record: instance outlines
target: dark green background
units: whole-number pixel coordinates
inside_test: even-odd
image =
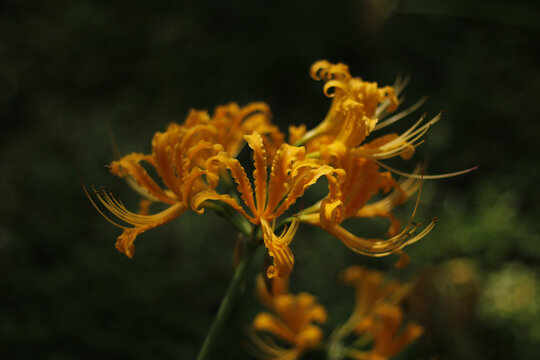
[[[121,152],[150,151],[150,137],[173,121],[181,122],[190,108],[207,109],[229,102],[268,101],[276,121],[285,131],[289,123],[314,125],[323,118],[330,102],[322,95],[321,84],[309,78],[309,67],[318,58],[348,63],[353,74],[384,85],[392,83],[397,73],[411,74],[405,104],[429,94],[424,110],[434,115],[444,109],[444,119],[430,131],[415,160],[428,162],[428,173],[448,172],[479,165],[473,174],[424,184],[419,222],[438,216],[441,222],[427,238],[410,247],[411,265],[400,273],[391,267],[396,258],[373,260],[356,255],[321,230],[302,225],[292,246],[297,260],[292,277],[292,292],[311,291],[327,306],[330,314],[327,333],[348,315],[353,293],[334,281],[339,270],[350,264],[366,264],[403,279],[418,279],[418,285],[407,305],[412,316],[427,327],[427,334],[404,355],[411,358],[534,358],[540,351],[540,261],[538,168],[540,65],[537,1],[319,1],[299,2],[277,1],[182,2],[166,1],[0,1],[0,357],[6,359],[189,359],[195,356],[232,273],[232,255],[236,234],[226,222],[211,214],[187,214],[172,223],[141,235],[132,261],[113,249],[118,231],[94,210],[81,189],[79,176],[88,184],[105,185],[134,210],[137,206],[136,194],[102,167],[114,157],[107,129],[110,124]],[[219,345],[217,358],[247,359],[244,330],[258,307],[250,280]],[[352,226],[359,235],[373,230],[368,221]],[[412,117],[393,128],[402,131],[416,119]],[[411,170],[414,163],[391,163],[403,170]],[[251,275],[262,269],[260,252]],[[411,203],[399,212],[406,221]]]

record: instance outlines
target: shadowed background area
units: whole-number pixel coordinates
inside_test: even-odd
[[[194,359],[232,274],[232,257],[236,235],[231,226],[218,216],[186,214],[169,224],[139,236],[132,261],[113,248],[120,230],[107,223],[90,204],[79,183],[104,185],[132,209],[138,208],[137,194],[103,168],[114,158],[109,127],[122,153],[149,152],[152,135],[174,121],[181,123],[190,108],[207,109],[233,101],[243,105],[253,101],[266,101],[272,109],[275,121],[285,132],[289,124],[316,125],[325,115],[330,102],[322,93],[321,83],[309,79],[309,67],[318,58],[349,64],[352,74],[383,85],[392,84],[398,73],[411,75],[404,105],[430,95],[423,110],[433,115],[444,110],[443,120],[431,129],[413,161],[390,163],[407,172],[418,162],[427,162],[427,173],[436,174],[480,166],[475,172],[459,177],[425,183],[416,220],[426,222],[436,215],[442,220],[428,237],[410,247],[411,265],[400,272],[391,267],[398,258],[369,259],[353,253],[322,230],[302,225],[292,246],[296,259],[291,291],[310,291],[327,307],[330,315],[327,331],[347,318],[352,304],[352,291],[336,282],[337,273],[349,264],[365,264],[402,279],[416,279],[417,285],[407,304],[410,315],[427,328],[426,333],[403,357],[460,359],[501,357],[531,359],[540,352],[540,253],[538,163],[540,69],[538,15],[540,8],[536,1],[365,1],[255,2],[247,1],[213,2],[133,1],[121,3],[85,0],[0,1],[0,355],[6,359],[80,359],[103,358],[130,359]],[[245,329],[260,306],[252,294],[252,277],[263,267],[260,251],[244,293],[217,348],[221,358],[247,359]],[[357,234],[375,234],[370,221],[351,225]],[[404,130],[415,121],[419,114],[395,125],[392,130]],[[406,222],[414,204],[403,206],[399,216]]]

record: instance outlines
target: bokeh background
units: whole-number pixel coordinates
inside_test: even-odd
[[[371,0],[288,2],[223,1],[216,2],[52,0],[48,1],[2,0],[0,6],[0,358],[5,359],[194,359],[232,274],[232,255],[236,234],[224,220],[211,214],[187,214],[166,226],[147,232],[138,239],[136,255],[131,261],[113,248],[119,230],[107,223],[92,207],[81,189],[80,177],[88,184],[105,185],[133,209],[138,198],[122,181],[110,175],[103,167],[114,157],[109,133],[113,133],[121,152],[150,151],[151,136],[172,121],[182,122],[190,108],[207,109],[229,102],[267,101],[283,131],[290,123],[314,125],[324,117],[329,104],[318,83],[309,78],[309,66],[318,59],[349,63],[352,73],[383,85],[392,84],[398,73],[411,75],[405,105],[429,94],[424,111],[434,115],[443,109],[444,119],[431,129],[413,162],[391,163],[403,170],[411,170],[416,162],[425,162],[429,173],[443,173],[479,165],[475,172],[456,178],[425,182],[417,221],[427,221],[437,215],[441,221],[428,237],[409,248],[411,264],[399,272],[392,267],[397,257],[375,260],[356,255],[321,230],[302,225],[292,246],[297,260],[292,277],[292,292],[309,291],[316,295],[331,313],[326,333],[347,317],[353,302],[352,291],[336,282],[337,273],[347,265],[363,264],[418,284],[406,305],[411,317],[424,324],[428,332],[402,357],[449,359],[512,358],[535,359],[540,352],[540,252],[538,144],[540,137],[538,97],[540,93],[539,5],[537,1],[411,1]],[[219,359],[250,359],[244,348],[246,328],[259,307],[249,280],[218,347]],[[359,233],[374,231],[368,221],[350,225]],[[251,270],[250,279],[262,268],[262,251]],[[401,131],[417,118],[411,117],[392,128]],[[413,204],[401,208],[401,218],[406,220]]]

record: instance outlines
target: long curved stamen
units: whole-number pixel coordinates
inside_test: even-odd
[[[374,127],[373,131],[379,130],[394,123],[399,120],[405,117],[419,108],[424,104],[427,98],[428,97],[423,97],[418,101],[414,104],[408,108],[402,111],[401,111],[397,114],[390,117],[379,123]]]
[[[379,147],[380,152],[372,154],[373,158],[381,159],[390,158],[399,155],[407,153],[414,149],[422,143],[421,139],[433,124],[440,120],[440,113],[432,119],[432,120],[418,128],[425,118],[425,116],[423,116],[412,126],[405,132],[396,138]]]
[[[129,227],[124,226],[117,223],[109,218],[101,209],[96,203],[89,193],[86,187],[82,182],[81,180],[81,184],[86,195],[94,207],[104,219],[105,219],[110,223],[115,226],[122,229],[129,229]],[[97,191],[94,189],[95,194]]]
[[[436,179],[440,179],[452,177],[462,175],[473,171],[478,169],[478,165],[471,168],[455,172],[435,175],[423,175],[412,173],[406,173],[391,167],[379,161],[375,160],[378,165],[396,174],[413,179],[423,179],[427,180]]]

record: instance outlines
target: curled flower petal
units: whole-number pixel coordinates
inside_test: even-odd
[[[110,219],[101,211],[96,203],[92,199],[88,193],[87,194],[92,203],[105,218],[114,225],[123,229],[122,233],[118,238],[116,244],[116,248],[130,258],[134,255],[134,248],[133,243],[138,235],[145,231],[167,223],[180,215],[186,211],[186,207],[181,203],[176,203],[164,210],[158,213],[150,215],[137,214],[127,210],[123,204],[111,195],[104,192],[101,193],[95,192],[97,198],[101,204],[103,206],[119,219],[134,227],[128,227],[118,224]]]
[[[117,161],[112,162],[109,168],[111,172],[120,177],[129,176],[133,178],[137,183],[140,186],[145,189],[154,197],[167,204],[173,204],[176,200],[166,194],[148,174],[146,170],[140,165],[140,161],[148,159],[145,155],[137,153],[132,153]]]
[[[320,177],[325,176],[328,178],[330,183],[334,182],[336,177],[342,176],[342,171],[326,165],[321,165],[315,162],[306,160],[295,163],[291,172],[291,184],[286,198],[274,213],[276,217],[280,215],[292,205],[297,199],[303,195],[305,190],[312,185],[315,184]]]
[[[303,160],[305,156],[305,148],[291,146],[287,144],[283,144],[274,157],[272,164],[268,188],[269,196],[264,215],[268,217],[274,215],[275,208],[287,193],[291,184],[290,173],[294,162]]]
[[[310,72],[311,77],[315,80],[322,80],[326,81],[337,78],[340,79],[346,79],[350,78],[349,70],[347,65],[342,63],[334,64],[331,63],[326,60],[319,60],[314,63],[311,67]]]
[[[259,133],[255,132],[250,135],[246,135],[245,138],[249,146],[252,148],[253,152],[255,169],[253,174],[255,185],[255,195],[257,203],[257,216],[261,216],[266,205],[267,187],[267,161],[266,154],[262,137]]]
[[[223,166],[229,169],[233,178],[237,184],[237,188],[240,194],[242,199],[254,216],[257,214],[257,210],[254,199],[251,184],[244,169],[238,160],[233,158],[228,153],[222,152],[208,160],[207,171],[216,174],[219,172],[219,167]],[[249,220],[254,223],[257,223],[257,219],[253,217],[249,216]]]
[[[296,217],[288,229],[284,230],[280,236],[276,236],[274,233],[273,228],[265,219],[261,219],[261,224],[263,232],[263,237],[265,245],[268,250],[269,254],[273,259],[273,265],[269,266],[267,270],[267,277],[271,278],[275,277],[286,278],[288,277],[294,265],[294,258],[291,250],[289,246],[298,228],[299,221]]]
[[[358,253],[369,256],[378,257],[385,256],[397,252],[406,246],[416,242],[426,236],[433,228],[437,220],[432,220],[420,233],[416,234],[415,231],[419,228],[419,224],[412,223],[408,226],[400,233],[388,239],[368,239],[356,236],[351,233],[340,226],[335,226],[326,230],[339,239],[348,247],[352,250]]]

